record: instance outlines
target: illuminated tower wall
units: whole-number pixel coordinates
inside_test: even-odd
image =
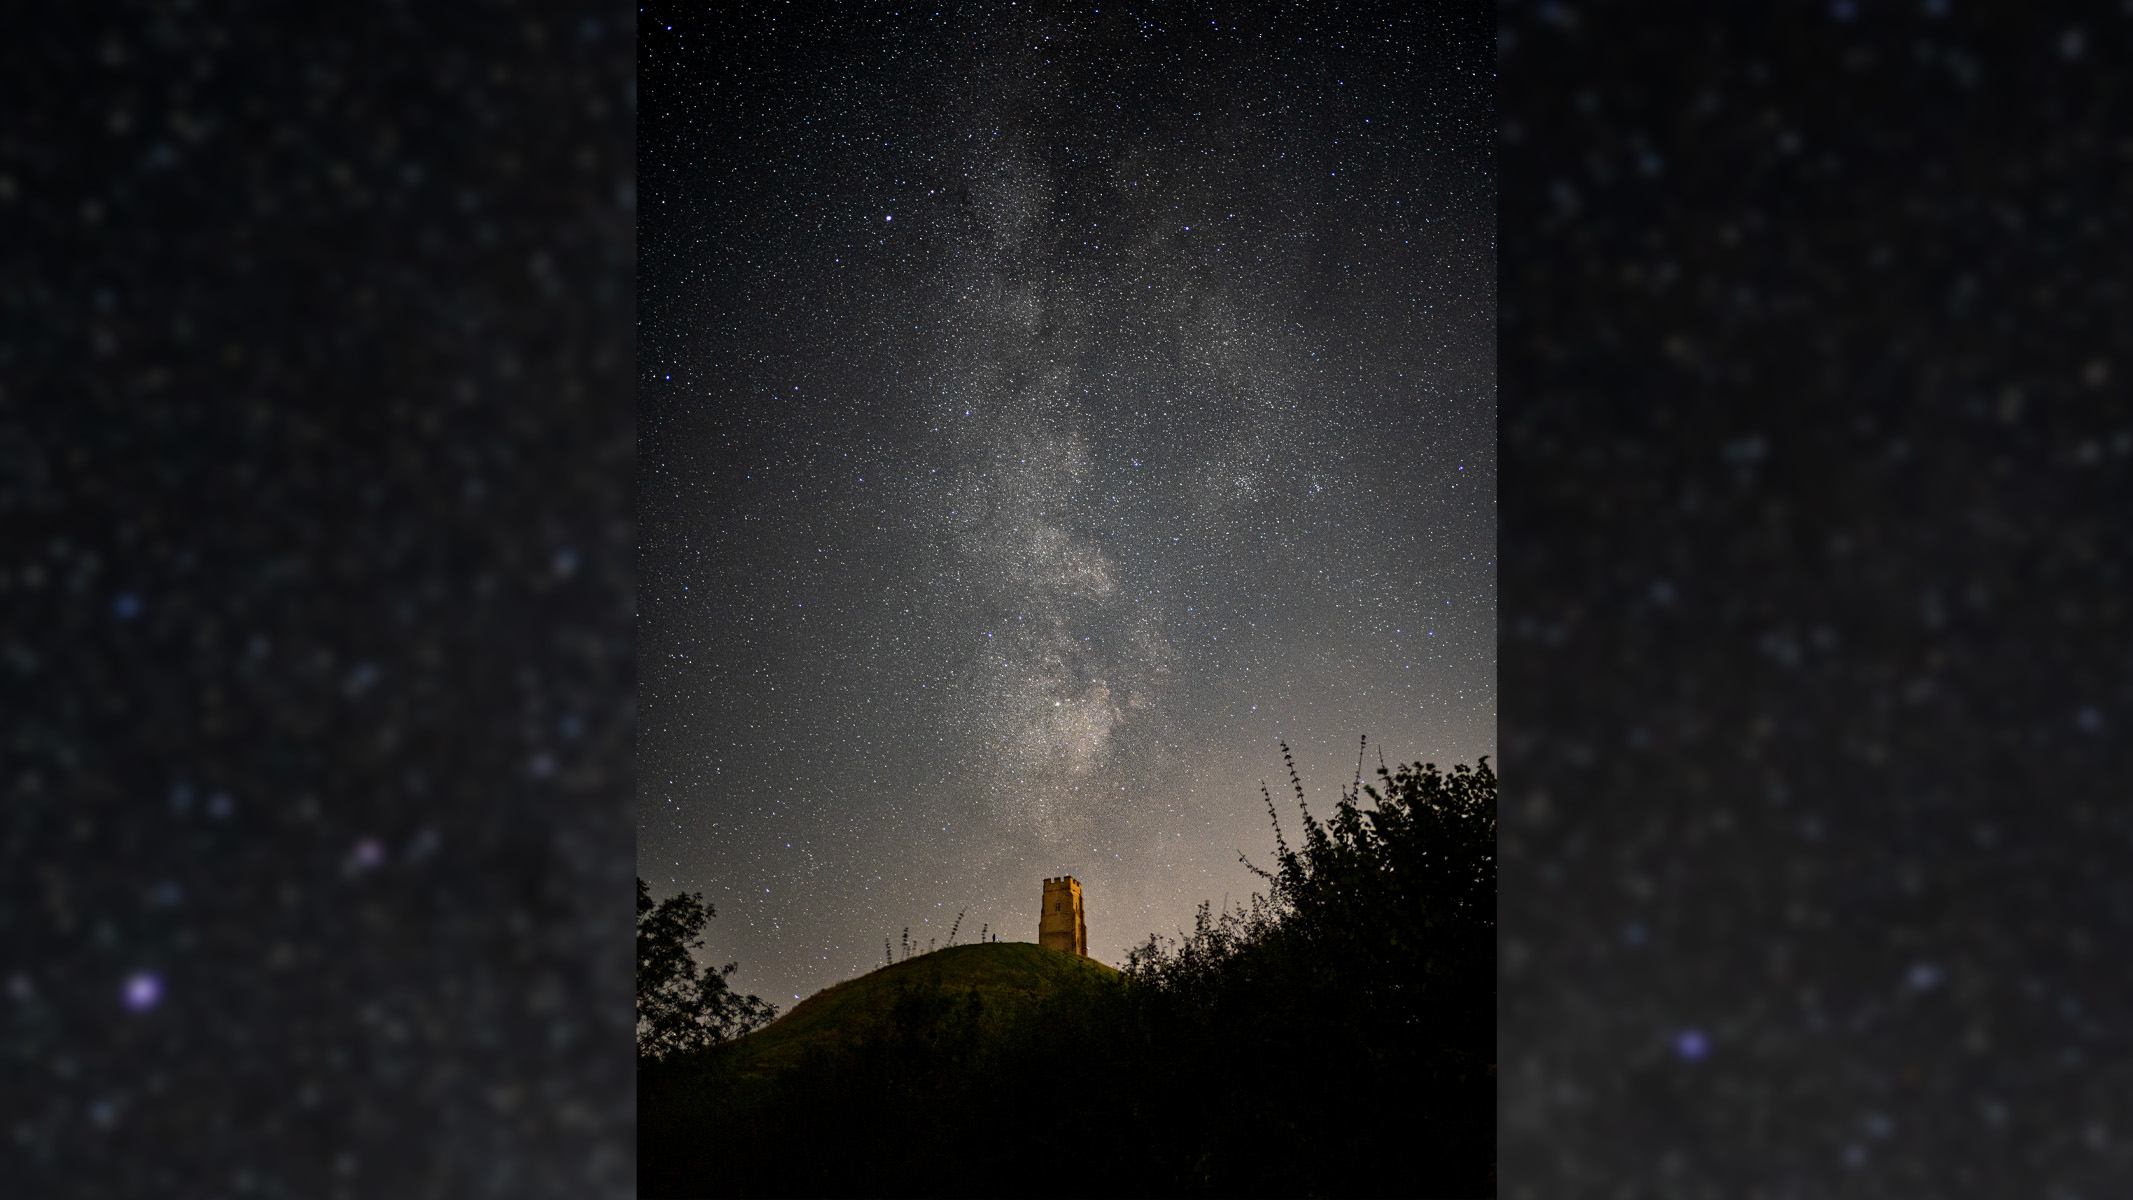
[[[1039,945],[1086,957],[1088,952],[1081,885],[1071,875],[1044,880],[1040,918]]]

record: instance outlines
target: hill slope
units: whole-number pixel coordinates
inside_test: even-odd
[[[935,1157],[910,1158],[914,1147],[939,1145],[951,1126],[968,1131],[970,1110],[1002,1122],[1025,1122],[1020,1109],[997,1098],[1027,1095],[1029,1071],[1033,1046],[1073,1033],[1108,1001],[1124,997],[1125,975],[1100,962],[1029,943],[999,942],[953,947],[899,962],[817,992],[767,1028],[709,1050],[639,1067],[638,1082],[639,1193],[648,1196],[832,1194],[857,1190],[872,1194],[998,1194],[1003,1183],[946,1182]],[[985,1135],[986,1144],[1009,1145],[1016,1123]]]
[[[898,962],[815,993],[769,1026],[716,1051],[722,1067],[745,1077],[767,1077],[798,1061],[810,1048],[852,1047],[892,1032],[898,1000],[923,991],[938,1008],[977,1000],[982,1026],[994,1031],[1063,989],[1121,980],[1121,973],[1099,962],[1030,943],[992,942],[947,948]]]

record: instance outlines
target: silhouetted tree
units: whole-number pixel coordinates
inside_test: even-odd
[[[730,989],[725,979],[738,967],[730,962],[717,972],[699,968],[690,951],[703,948],[702,930],[716,911],[697,893],[677,894],[655,904],[642,877],[637,879],[637,1040],[639,1057],[659,1061],[678,1053],[706,1048],[766,1025],[778,1015],[774,1006],[753,995],[743,996]]]

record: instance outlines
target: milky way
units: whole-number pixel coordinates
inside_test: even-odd
[[[807,24],[789,10],[712,28],[647,10],[642,40],[639,862],[654,891],[700,890],[718,907],[706,959],[741,962],[733,982],[783,1004],[881,962],[883,940],[973,940],[980,930],[1034,942],[1041,879],[1071,872],[1086,885],[1092,954],[1114,963],[1150,932],[1174,932],[1201,901],[1242,900],[1272,841],[1258,782],[1285,784],[1279,742],[1293,746],[1313,802],[1325,807],[1354,776],[1359,735],[1390,760],[1469,761],[1494,751],[1494,263],[1488,10],[1425,18],[1391,10],[1230,24],[1228,15],[1012,6]]]

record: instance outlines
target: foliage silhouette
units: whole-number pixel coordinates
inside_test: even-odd
[[[702,930],[716,911],[697,893],[682,893],[654,904],[645,881],[637,879],[637,1045],[640,1060],[660,1061],[677,1054],[707,1049],[770,1023],[778,1015],[775,1007],[754,995],[742,996],[731,989],[725,980],[738,966],[730,962],[718,971],[700,970],[690,951],[703,948]]]
[[[1271,887],[1245,908],[1213,916],[1204,904],[1191,934],[1172,944],[1153,938],[1129,955],[1126,972],[1156,997],[1170,1038],[1206,1037],[1198,1054],[1223,1075],[1225,1047],[1253,1069],[1226,1072],[1232,1086],[1249,1088],[1252,1077],[1279,1077],[1286,1102],[1279,1109],[1241,1117],[1211,1131],[1200,1179],[1210,1190],[1309,1193],[1483,1194],[1493,1190],[1496,778],[1485,760],[1444,773],[1428,763],[1378,770],[1379,784],[1345,791],[1330,821],[1315,820],[1290,767],[1303,825],[1301,847],[1289,847],[1269,796],[1277,850],[1271,870],[1254,869]],[[1268,1137],[1314,1148],[1272,1163],[1250,1147]]]

